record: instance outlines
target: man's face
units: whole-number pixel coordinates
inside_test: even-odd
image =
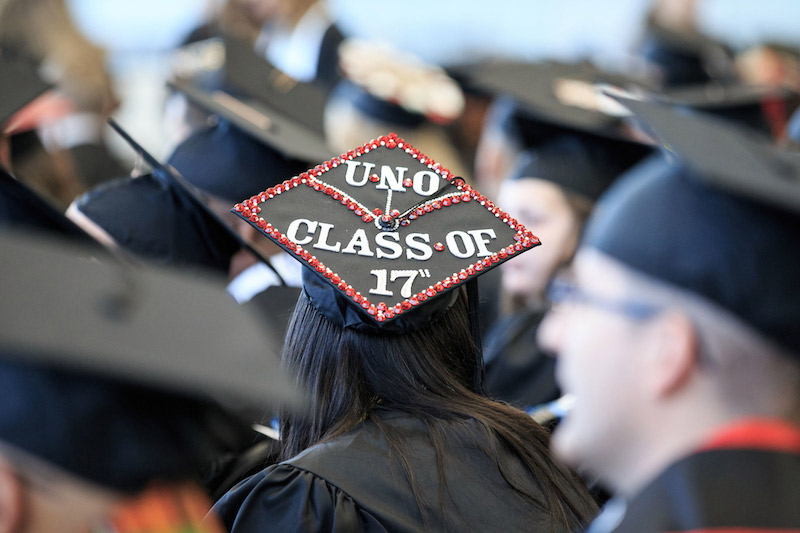
[[[539,342],[557,356],[556,378],[564,393],[574,395],[576,399],[573,408],[556,430],[552,444],[555,453],[570,465],[601,475],[625,461],[626,447],[636,442],[636,426],[644,404],[640,365],[646,332],[641,319],[626,311],[624,304],[632,298],[624,292],[626,272],[599,252],[583,250],[577,256],[575,262],[575,293],[560,304],[547,316],[539,331]]]

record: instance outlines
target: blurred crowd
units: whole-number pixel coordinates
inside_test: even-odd
[[[459,190],[475,190],[537,236],[542,245],[482,273],[473,303],[481,312],[470,341],[482,352],[477,391],[497,404],[502,421],[524,411],[545,433],[503,433],[475,413],[495,412],[475,401],[462,417],[481,420],[481,431],[503,434],[492,446],[541,469],[546,505],[534,498],[556,531],[586,527],[605,503],[590,531],[685,531],[739,526],[769,531],[800,526],[784,502],[800,494],[800,390],[797,339],[790,322],[800,307],[795,223],[800,207],[800,5],[790,1],[628,0],[621,2],[415,2],[381,5],[354,0],[235,0],[196,2],[197,25],[160,50],[115,49],[113,39],[94,40],[78,0],[0,0],[0,194],[0,226],[13,232],[33,229],[110,251],[104,260],[210,277],[237,312],[255,317],[269,339],[271,360],[292,357],[283,335],[301,345],[299,327],[327,339],[292,311],[306,281],[302,263],[259,220],[255,199],[288,191],[293,176],[350,162],[357,147],[406,143],[438,161],[430,171],[460,178]],[[39,462],[55,465],[80,502],[56,507],[38,500],[35,508],[85,524],[115,508],[115,531],[150,531],[132,525],[153,500],[177,502],[182,518],[201,530],[255,531],[270,524],[246,498],[260,497],[278,509],[289,508],[320,487],[293,489],[291,503],[278,501],[274,476],[247,478],[338,433],[348,416],[315,419],[306,441],[291,441],[301,424],[279,409],[287,396],[248,398],[249,407],[220,408],[165,381],[112,364],[114,384],[155,389],[148,409],[129,417],[129,433],[85,446],[87,432],[64,443],[65,453],[49,453],[34,439],[17,438],[43,410],[68,402],[116,402],[119,410],[136,410],[136,395],[106,383],[108,368],[83,386],[85,367],[58,356],[50,384],[32,377],[43,363],[23,360],[30,375],[1,377],[25,404],[0,424],[0,489],[6,463],[49,477]],[[728,463],[691,463],[658,486],[661,473],[695,450],[753,448],[775,437],[786,456],[760,476],[748,470],[749,454]],[[338,387],[360,387],[365,378],[314,375],[299,361],[315,409],[332,408],[321,399]],[[700,493],[723,490],[708,480],[732,469],[752,475],[718,502],[670,493],[684,481]],[[737,501],[768,497],[776,510],[765,526],[756,515],[728,523]],[[440,405],[421,393],[416,412],[422,419],[463,400],[449,384]],[[281,527],[301,519],[310,530],[336,530],[321,517],[316,527],[304,511],[273,511]],[[75,407],[63,412],[98,430],[113,413]],[[377,425],[390,444],[420,431],[416,426]],[[434,522],[421,510],[421,522],[384,522],[396,527],[445,529],[459,522]],[[543,464],[525,455],[514,438],[535,435]],[[140,495],[153,480],[200,479],[200,485],[157,485],[164,493]],[[343,525],[368,530],[383,519],[384,509]],[[576,305],[587,305],[630,319],[631,325],[596,317]],[[143,468],[148,454],[184,458],[173,465]],[[363,416],[389,408],[389,394],[374,394]],[[61,352],[70,352],[74,337],[91,336],[88,316],[84,332],[65,331]],[[345,492],[352,475],[334,470],[325,479]],[[555,455],[576,473],[550,465],[549,432],[555,428]],[[413,480],[414,460],[403,458],[414,494],[403,505],[421,505]],[[123,500],[91,492],[99,486],[141,496]],[[508,469],[501,478],[521,494],[528,486]],[[115,464],[141,454],[125,471],[136,479],[111,474]],[[427,422],[438,455],[447,432]],[[164,423],[178,429],[149,439],[137,438]],[[0,353],[17,353],[25,342],[3,339]],[[198,521],[220,496],[216,509],[222,521]],[[743,487],[778,487],[774,494],[754,495]],[[44,387],[41,405],[32,402],[32,387]],[[68,428],[39,438],[67,440]],[[160,338],[164,324],[139,333]],[[421,188],[401,175],[396,187]],[[715,519],[693,523],[701,508]],[[48,392],[74,378],[58,398]],[[205,363],[184,358],[183,364],[201,369]],[[577,409],[562,422],[564,404]],[[230,368],[247,374],[247,360]],[[131,29],[146,39],[147,25]],[[501,465],[506,455],[488,455]]]

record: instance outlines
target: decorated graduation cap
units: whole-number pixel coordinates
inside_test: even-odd
[[[0,49],[0,126],[4,126],[11,117],[24,106],[49,89],[50,85],[41,79],[38,74],[38,66],[33,62],[4,49]]]
[[[229,444],[240,426],[231,413],[246,407],[261,410],[266,406],[298,407],[302,399],[280,367],[277,351],[278,339],[269,337],[255,318],[231,301],[218,281],[167,270],[124,265],[83,246],[10,232],[0,232],[2,283],[0,339],[0,380],[4,397],[0,410],[0,441],[92,482],[122,491],[137,491],[153,480],[198,478],[199,469]]]
[[[451,123],[461,115],[465,104],[464,95],[456,82],[442,68],[425,63],[411,54],[393,48],[383,43],[371,42],[358,39],[347,39],[339,47],[340,67],[344,78],[332,91],[330,98],[349,102],[357,109],[373,119],[403,127],[416,127],[426,122],[441,124]]]
[[[533,233],[484,196],[436,162],[392,133],[359,146],[237,204],[232,210],[304,264],[304,289],[312,304],[331,321],[343,327],[398,331],[416,328],[441,309],[448,308],[454,298],[453,290],[518,254],[540,244]]]
[[[652,161],[634,169],[619,181],[602,200],[588,226],[584,244],[602,251],[637,270],[701,296],[740,318],[765,336],[800,355],[800,335],[796,326],[800,317],[800,279],[797,275],[800,265],[800,234],[797,230],[800,217],[800,158],[779,151],[761,137],[715,117],[682,113],[656,103],[631,100],[620,100],[645,122],[661,141],[670,160]]]

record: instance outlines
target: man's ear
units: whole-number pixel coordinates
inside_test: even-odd
[[[681,389],[688,381],[696,367],[698,355],[698,347],[696,331],[691,322],[685,314],[672,310],[668,310],[655,317],[649,327],[651,336],[648,340],[646,365],[648,370],[645,379],[648,392],[652,397],[666,397]]]
[[[11,465],[6,458],[0,455],[0,533],[15,533],[20,531],[24,514],[24,488],[23,484]]]

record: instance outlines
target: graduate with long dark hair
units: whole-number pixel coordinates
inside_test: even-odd
[[[287,334],[282,359],[313,398],[309,417],[283,416],[280,429],[283,461],[241,482],[214,506],[230,531],[341,531],[496,530],[570,531],[585,523],[595,513],[595,505],[579,478],[550,458],[547,431],[522,412],[486,397],[482,391],[483,367],[477,330],[475,276],[539,244],[533,233],[425,155],[393,135],[382,137],[236,205],[235,211],[305,264],[304,287]]]

